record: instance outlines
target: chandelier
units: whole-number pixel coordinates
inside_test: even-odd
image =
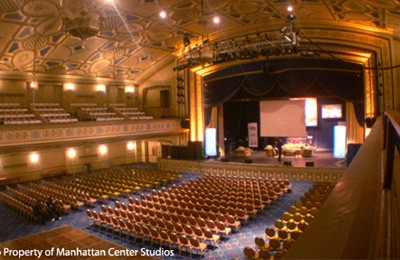
[[[190,33],[184,33],[182,55],[181,63],[173,70],[181,70],[194,67],[199,65],[214,64],[241,59],[254,59],[260,57],[265,57],[281,55],[293,54],[298,52],[300,41],[299,34],[294,27],[293,21],[297,18],[292,14],[287,15],[287,25],[280,30],[279,34],[273,35],[263,34],[257,33],[251,34],[238,38],[212,42],[207,39],[198,44],[193,47],[190,44]]]
[[[78,17],[74,18],[64,18],[65,29],[71,36],[79,39],[83,41],[83,42],[87,39],[92,38],[97,36],[100,31],[101,27],[101,21],[100,17],[97,13],[91,12],[82,11]]]

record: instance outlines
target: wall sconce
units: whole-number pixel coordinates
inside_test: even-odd
[[[71,91],[75,90],[75,84],[73,83],[64,83],[64,90],[66,91],[70,90]]]
[[[39,82],[34,80],[30,82],[27,82],[27,87],[31,89],[37,89],[39,84],[37,83]]]
[[[131,141],[127,143],[127,149],[130,151],[132,151],[136,149],[136,144],[133,142]]]
[[[75,158],[77,154],[76,150],[72,148],[67,151],[67,156],[72,159],[73,158]]]
[[[107,86],[103,85],[100,84],[96,86],[96,90],[99,92],[106,92],[106,87]]]
[[[99,152],[101,155],[105,155],[107,153],[108,149],[106,145],[100,145],[99,148]]]
[[[135,88],[132,86],[125,86],[125,93],[134,93],[135,92]]]
[[[38,163],[39,161],[39,155],[36,153],[31,153],[29,159],[30,157],[30,162],[33,163]]]

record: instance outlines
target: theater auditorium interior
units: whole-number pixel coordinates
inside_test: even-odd
[[[106,259],[138,257],[155,259],[400,259],[400,158],[400,2],[396,0],[254,0],[239,1],[218,0],[0,0],[0,258],[21,257],[51,259],[100,257]]]

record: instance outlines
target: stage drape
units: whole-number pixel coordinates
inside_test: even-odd
[[[350,101],[354,103],[355,116],[359,124],[363,125],[364,121],[363,82],[359,75],[353,72],[339,71],[341,72],[305,70],[298,70],[294,69],[277,74],[256,74],[240,76],[218,80],[214,80],[204,85],[205,118],[204,116],[205,124],[208,126],[211,114],[211,108],[223,104],[231,99],[238,93],[245,96],[247,91],[249,97],[299,97],[307,95],[312,96],[317,96],[324,95],[333,96],[343,100]]]
[[[358,121],[361,125],[363,121],[363,108],[364,104],[363,85],[362,77],[354,72],[338,71],[340,72],[324,71],[302,70],[291,70],[276,74],[258,74],[235,77],[212,81],[204,86],[204,99],[206,108],[222,104],[229,100],[242,88],[254,97],[268,97],[273,91],[275,96],[275,92],[292,96],[303,96],[312,93],[318,93],[336,97],[346,101],[356,102],[355,109]]]
[[[231,99],[241,87],[245,76],[241,76],[239,77],[230,78],[223,80],[223,84],[219,83],[215,84],[215,83],[206,83],[204,87],[204,103],[206,107],[211,107],[219,105],[224,103]]]
[[[363,143],[363,135],[364,137],[363,131],[364,131],[363,127],[359,124],[357,119],[356,116],[354,105],[352,102],[346,102],[346,127],[347,125],[346,132],[347,144],[354,143]]]

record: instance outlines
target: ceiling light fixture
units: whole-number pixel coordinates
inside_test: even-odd
[[[84,42],[86,41],[86,39],[92,38],[97,36],[101,29],[101,16],[93,11],[93,0],[83,0],[82,5],[83,3],[83,9],[77,17],[71,18],[67,17],[63,19],[63,22],[65,27],[65,31],[73,37],[77,38]]]
[[[159,14],[159,16],[163,19],[164,19],[168,16],[167,15],[166,11],[161,11]]]

